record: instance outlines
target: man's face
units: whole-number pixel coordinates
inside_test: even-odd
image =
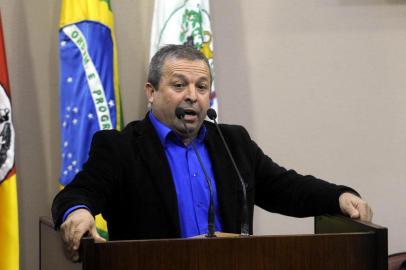
[[[162,70],[162,74],[159,85],[159,89],[154,89],[150,83],[146,84],[145,88],[148,100],[151,104],[152,111],[157,118],[173,130],[183,138],[187,138],[184,126],[181,120],[177,119],[175,114],[175,110],[178,106],[184,109],[186,114],[184,118],[189,132],[192,137],[196,136],[206,116],[207,109],[209,108],[210,87],[210,75],[208,66],[204,61],[170,58],[166,60]]]

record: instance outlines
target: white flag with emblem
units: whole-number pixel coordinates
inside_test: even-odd
[[[213,77],[213,83],[210,98],[210,106],[218,112],[218,105],[214,86],[215,78],[213,58],[213,40],[210,21],[209,10],[209,0],[155,0],[154,15],[152,26],[150,56],[152,57],[160,47],[170,44],[188,44],[198,49],[208,58]]]

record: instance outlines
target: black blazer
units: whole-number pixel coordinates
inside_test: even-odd
[[[132,239],[173,238],[180,236],[179,220],[176,194],[169,165],[162,145],[151,122],[147,116],[144,120],[132,122],[120,132],[112,130],[98,132],[94,135],[88,161],[84,165],[82,171],[78,173],[72,182],[68,185],[55,197],[52,208],[52,213],[56,228],[60,226],[64,212],[74,205],[83,204],[89,207],[93,215],[101,213],[107,222],[110,240]],[[354,191],[349,188],[328,183],[310,176],[302,176],[292,170],[288,170],[278,165],[262,152],[243,127],[223,124],[221,128],[246,184],[250,216],[250,226],[252,234],[253,205],[255,204],[266,210],[292,216],[300,217],[339,212],[338,197],[344,191]],[[241,198],[241,186],[214,125],[209,122],[205,122],[208,132],[205,140],[214,171],[222,225],[225,232],[240,233]]]

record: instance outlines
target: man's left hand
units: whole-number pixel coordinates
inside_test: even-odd
[[[348,192],[342,193],[339,198],[339,205],[341,210],[343,214],[347,215],[354,219],[359,219],[365,221],[371,222],[372,221],[372,217],[373,215],[372,210],[366,201],[365,201],[359,197],[351,193]]]

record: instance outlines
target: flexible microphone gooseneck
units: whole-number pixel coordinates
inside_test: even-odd
[[[198,159],[199,164],[203,171],[208,187],[209,187],[210,199],[209,207],[208,212],[208,232],[206,236],[206,237],[211,238],[216,237],[215,232],[215,217],[213,193],[212,183],[204,166],[198,151],[195,144],[194,143],[187,128],[186,123],[184,119],[185,114],[185,110],[181,107],[177,107],[175,110],[175,114],[178,119],[181,120],[184,126],[186,133],[187,137],[191,139],[191,144],[194,151]]]
[[[209,108],[207,112],[207,116],[213,121],[220,136],[224,146],[225,146],[227,153],[232,162],[234,169],[237,174],[241,184],[242,188],[243,201],[241,217],[241,236],[249,236],[249,219],[248,208],[246,190],[245,182],[244,181],[237,166],[229,148],[228,145],[225,140],[222,132],[216,120],[217,116],[217,114],[215,110],[211,108]]]

